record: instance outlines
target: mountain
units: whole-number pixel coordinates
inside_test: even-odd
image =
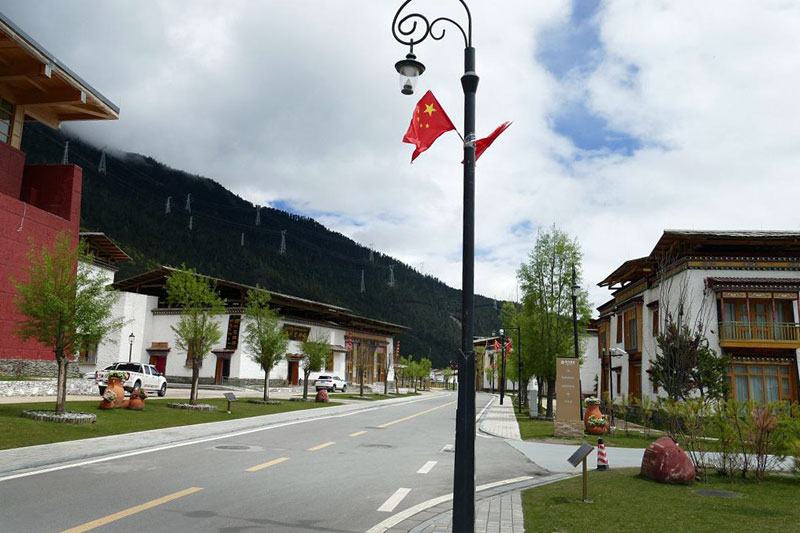
[[[84,168],[81,225],[87,231],[102,231],[116,241],[134,260],[122,265],[117,280],[163,265],[179,266],[184,264],[206,275],[252,285],[259,284],[267,289],[346,307],[360,315],[405,325],[411,330],[400,336],[402,356],[429,357],[437,368],[459,359],[461,293],[429,275],[425,275],[387,255],[370,250],[339,233],[329,230],[310,218],[267,207],[260,208],[260,225],[256,225],[256,206],[208,178],[173,169],[149,157],[133,153],[106,152],[106,174],[98,172],[101,150],[77,137],[33,123],[27,124],[22,146],[29,164],[61,163],[65,141],[69,141],[69,162]],[[475,334],[489,334],[500,327],[498,301],[475,295]],[[362,271],[366,290],[361,292]],[[280,252],[285,235],[285,253]],[[169,197],[170,213],[165,213]],[[191,198],[187,212],[187,194]]]

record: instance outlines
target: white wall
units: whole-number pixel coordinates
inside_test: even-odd
[[[595,394],[595,376],[598,380],[597,383],[598,395],[599,393],[599,383],[601,368],[601,361],[598,355],[598,335],[596,331],[589,331],[587,335],[582,339],[582,363],[580,369],[581,393],[585,395]]]

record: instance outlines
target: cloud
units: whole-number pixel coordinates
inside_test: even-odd
[[[556,224],[579,238],[584,250],[586,282],[596,305],[608,299],[608,291],[593,286],[626,259],[647,254],[665,227],[796,229],[795,201],[800,141],[798,122],[800,6],[794,3],[729,1],[561,2],[472,2],[479,85],[477,111],[478,136],[486,135],[506,119],[515,123],[479,160],[476,177],[476,290],[490,297],[516,298],[515,271],[535,243],[536,229]],[[399,2],[329,0],[325,2],[172,0],[137,2],[9,0],[3,12],[123,109],[119,122],[67,126],[101,144],[147,154],[174,167],[211,177],[249,200],[312,215],[331,228],[424,270],[457,288],[461,285],[462,154],[459,136],[449,132],[411,166],[408,162],[412,147],[401,142],[417,98],[401,96],[393,66],[407,51],[392,39],[389,26]],[[454,30],[440,42],[424,41],[414,50],[427,67],[418,87],[418,95],[431,88],[457,126],[463,123],[462,42]],[[432,0],[414,4],[461,20],[457,2]]]

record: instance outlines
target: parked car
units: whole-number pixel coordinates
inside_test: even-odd
[[[125,372],[125,378],[123,382],[123,388],[129,392],[137,388],[142,388],[147,391],[156,391],[159,396],[165,396],[167,389],[167,380],[153,365],[138,363],[129,363],[119,362],[111,365],[100,371],[96,371],[94,379],[98,385],[101,396],[105,392],[107,385],[107,374],[112,371],[121,372]]]
[[[347,387],[347,383],[337,376],[333,375],[319,375],[315,382],[315,387],[317,391],[324,390],[331,392],[335,392],[339,390],[346,393]]]

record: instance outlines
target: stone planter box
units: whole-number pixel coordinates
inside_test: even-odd
[[[217,407],[213,405],[207,404],[200,404],[192,405],[188,403],[167,403],[166,407],[170,408],[179,409],[201,411],[216,411]]]
[[[59,415],[53,410],[26,410],[21,413],[21,416],[27,418],[35,420],[55,422],[60,423],[77,424],[96,423],[96,415],[87,413],[66,411]]]

